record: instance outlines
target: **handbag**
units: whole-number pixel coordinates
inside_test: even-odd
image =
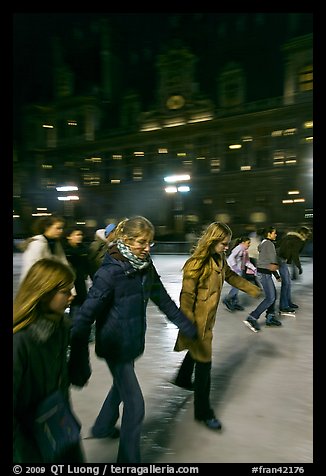
[[[80,435],[81,425],[73,413],[69,404],[62,394],[61,390],[57,390],[41,401],[37,407],[33,420],[33,433],[44,462],[59,462],[64,454],[72,447],[80,442]]]

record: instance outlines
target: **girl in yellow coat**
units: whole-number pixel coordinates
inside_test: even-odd
[[[224,281],[254,297],[260,297],[262,292],[260,288],[252,284],[231,270],[226,261],[225,252],[228,248],[232,235],[231,229],[225,224],[218,222],[214,222],[209,225],[198,242],[191,256],[186,262],[183,268],[183,279],[180,297],[180,309],[197,325],[198,338],[192,341],[179,332],[174,350],[179,351],[188,350],[174,383],[179,386],[194,391],[194,419],[205,423],[208,428],[216,430],[221,428],[221,423],[216,417],[209,401],[213,330],[215,322],[217,309]],[[195,373],[194,385],[192,385],[191,378],[194,368]]]

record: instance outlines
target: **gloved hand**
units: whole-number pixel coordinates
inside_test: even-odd
[[[180,309],[177,309],[177,314],[172,321],[179,329],[182,334],[188,338],[193,340],[197,338],[197,328],[196,324],[192,322],[192,320],[185,315]]]
[[[179,328],[183,335],[185,335],[188,339],[195,340],[196,340],[198,336],[197,328],[196,324],[190,321],[191,320],[187,318],[187,324]]]
[[[80,387],[84,387],[87,383],[90,377],[92,372],[89,359],[89,352],[88,347],[82,349],[77,346],[72,345],[68,362],[68,366],[69,378],[71,384]]]
[[[185,331],[184,333],[185,335],[192,340],[196,340],[197,336],[198,338],[197,326],[193,323],[191,323],[191,327],[188,328],[186,333]]]

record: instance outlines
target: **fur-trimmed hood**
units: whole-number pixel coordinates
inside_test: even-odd
[[[299,238],[300,240],[305,241],[306,241],[306,236],[303,236],[305,235],[298,233],[300,232],[289,232],[288,231],[287,236],[295,236]]]

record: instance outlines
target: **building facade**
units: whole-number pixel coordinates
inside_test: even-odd
[[[73,86],[73,71],[64,63],[57,45],[54,65],[55,97],[53,103],[46,105],[31,105],[25,110],[23,146],[14,163],[14,210],[25,225],[30,223],[30,214],[58,211],[72,221],[79,221],[90,227],[102,226],[109,220],[139,214],[146,216],[155,224],[159,238],[183,239],[186,233],[197,231],[211,221],[218,220],[228,223],[235,232],[272,224],[284,229],[312,223],[313,211],[312,193],[313,155],[313,50],[312,33],[292,37],[281,46],[282,65],[275,73],[282,84],[282,93],[251,100],[248,73],[238,55],[227,55],[220,63],[216,80],[216,93],[214,97],[201,93],[196,77],[198,58],[184,42],[172,41],[156,58],[156,80],[155,101],[147,111],[143,111],[138,91],[127,90],[115,104],[112,86],[113,56],[110,52],[108,30],[104,22],[100,52],[102,63],[102,95],[76,95]],[[73,200],[57,200],[60,195],[56,189],[60,185],[74,185],[79,188]],[[258,82],[267,82],[269,78],[258,76]]]

